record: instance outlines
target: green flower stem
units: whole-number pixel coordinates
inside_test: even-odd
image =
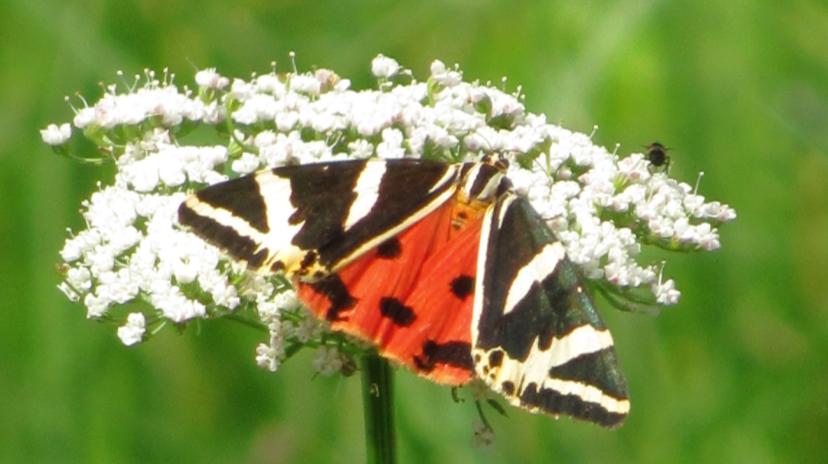
[[[375,353],[363,355],[361,360],[363,401],[366,441],[366,462],[370,464],[391,464],[396,462],[396,449],[393,410],[393,384],[392,369],[386,360]]]

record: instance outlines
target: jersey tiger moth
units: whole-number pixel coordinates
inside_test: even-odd
[[[352,160],[279,167],[207,187],[186,199],[179,208],[179,222],[251,269],[265,273],[282,272],[293,280],[301,300],[315,315],[330,322],[332,328],[372,342],[381,354],[436,382],[458,386],[477,378],[518,407],[555,416],[564,414],[611,427],[620,425],[630,410],[626,384],[619,369],[612,340],[563,247],[527,200],[514,192],[505,174],[507,163],[501,156],[489,156],[478,162],[452,164],[416,159]]]

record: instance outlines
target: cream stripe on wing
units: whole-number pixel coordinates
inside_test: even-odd
[[[629,411],[629,400],[613,398],[598,387],[581,382],[550,377],[550,369],[574,360],[580,356],[594,353],[613,346],[613,342],[609,330],[599,330],[588,324],[579,327],[563,337],[554,339],[547,350],[541,350],[537,338],[525,360],[512,359],[505,351],[500,366],[487,375],[479,370],[477,371],[487,383],[510,399],[513,404],[521,405],[519,398],[530,384],[534,384],[538,390],[551,389],[563,395],[574,395],[584,401],[598,404],[610,412],[625,414]],[[503,382],[509,382],[515,386],[515,391],[510,395],[503,391]],[[480,357],[487,359],[488,353],[479,349]],[[524,403],[523,407],[530,407]]]
[[[525,360],[515,360],[509,358],[508,353],[504,353],[504,364],[497,374],[497,381],[511,380],[517,385],[521,382],[527,384],[533,382],[539,384],[548,378],[550,369],[567,363],[583,355],[591,354],[613,346],[613,340],[608,330],[599,330],[588,324],[584,324],[566,335],[553,339],[548,349],[544,350],[540,347],[538,338],[536,338]]]
[[[364,253],[409,227],[432,212],[438,207],[450,199],[455,194],[456,190],[454,186],[447,186],[445,191],[436,196],[424,206],[407,217],[402,221],[370,239],[355,249],[349,254],[336,262],[333,266],[333,271],[338,271]]]
[[[296,211],[290,200],[292,190],[290,179],[281,177],[270,171],[263,171],[255,176],[266,208],[266,216],[268,220],[269,231],[263,238],[262,245],[269,249],[269,255],[262,267],[268,269],[277,261],[283,262],[285,272],[289,275],[298,269],[303,258],[307,252],[292,244],[293,237],[304,227],[304,221],[293,224],[290,223],[290,218]]]
[[[351,205],[343,227],[346,232],[349,229],[356,223],[363,218],[368,215],[378,198],[379,192],[379,188],[386,170],[386,163],[383,161],[371,161],[364,166],[354,186],[353,191],[356,195]]]
[[[586,402],[598,404],[609,412],[619,414],[625,414],[629,413],[630,407],[630,402],[626,399],[618,399],[608,396],[600,389],[590,385],[575,381],[549,378],[544,382],[542,388],[552,389],[564,395],[574,395]]]
[[[498,219],[498,228],[502,227],[503,222],[506,214],[512,202],[514,202],[517,196],[509,194],[502,198],[501,203]]]
[[[185,205],[197,215],[211,220],[223,226],[231,227],[238,235],[248,238],[261,245],[264,240],[264,236],[259,230],[252,226],[245,220],[225,209],[213,207],[209,204],[198,199],[196,195],[192,195],[185,200]]]
[[[476,269],[474,298],[473,301],[471,335],[471,343],[473,347],[477,345],[479,323],[483,307],[484,296],[486,292],[484,281],[488,251],[494,212],[499,207],[503,207],[504,199],[499,202],[494,203],[487,208],[484,214],[479,241]]]
[[[585,402],[597,404],[610,413],[627,414],[630,409],[630,403],[628,399],[618,399],[607,394],[599,388],[582,382],[552,378],[545,378],[542,382],[534,383],[537,390],[553,390],[560,394],[575,396]],[[502,393],[511,404],[529,409],[533,411],[541,411],[541,406],[529,404],[521,401],[521,396],[525,389],[531,382],[526,378],[522,379],[518,376],[499,375],[495,381],[488,381],[493,389]],[[512,360],[504,360],[504,365],[500,368],[500,372],[519,372],[527,368]],[[509,381],[518,386],[516,390],[510,394],[504,391],[502,386],[504,381]]]
[[[512,311],[517,304],[523,299],[530,290],[534,282],[541,282],[548,276],[554,272],[558,264],[565,256],[565,250],[560,242],[545,245],[543,249],[533,257],[531,261],[521,268],[512,283],[509,289],[503,311],[503,315],[507,314]]]
[[[553,338],[550,348],[545,352],[541,351],[541,353],[550,353],[548,356],[548,365],[550,368],[562,365],[582,355],[596,352],[604,349],[613,346],[613,341],[609,331],[605,329],[600,331],[588,323],[573,330],[569,333],[560,338]],[[537,344],[533,348],[532,354],[535,349],[540,350]]]
[[[475,181],[479,174],[481,167],[481,163],[475,163],[463,178],[465,182],[463,183],[462,187],[462,191],[463,195],[467,198],[471,198],[471,190],[473,187]]]
[[[432,187],[428,190],[428,194],[430,194],[442,187],[446,183],[455,181],[454,177],[456,176],[458,170],[460,165],[454,164],[450,165],[447,165],[444,173],[442,177],[436,181]]]

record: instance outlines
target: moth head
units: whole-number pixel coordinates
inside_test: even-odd
[[[508,170],[509,162],[507,158],[504,154],[497,152],[492,152],[494,153],[489,153],[484,156],[481,161],[482,163],[490,165],[496,169],[504,173]]]

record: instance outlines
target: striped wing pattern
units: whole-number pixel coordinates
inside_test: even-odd
[[[484,163],[449,164],[420,160],[354,160],[281,167],[211,186],[192,195],[179,206],[179,222],[257,272],[285,272],[298,287],[300,297],[316,316],[330,321],[333,328],[373,342],[381,354],[438,383],[459,385],[477,377],[518,407],[555,416],[563,414],[609,426],[618,426],[630,411],[625,382],[618,368],[612,338],[601,320],[563,248],[528,201],[512,192],[500,166]]]
[[[179,220],[205,239],[221,248],[234,258],[247,263],[249,269],[271,272],[283,271],[292,276],[297,275],[306,280],[318,279],[342,267],[414,223],[440,206],[454,193],[458,167],[442,163],[403,159],[390,161],[372,160],[354,160],[281,167],[210,186],[189,197],[179,208]]]
[[[534,411],[555,415],[565,414],[610,426],[618,426],[630,410],[625,381],[618,368],[612,337],[600,318],[573,265],[566,259],[564,249],[526,199],[507,193],[488,210],[482,226],[476,289],[487,296],[475,300],[472,336],[476,375],[515,405]]]

